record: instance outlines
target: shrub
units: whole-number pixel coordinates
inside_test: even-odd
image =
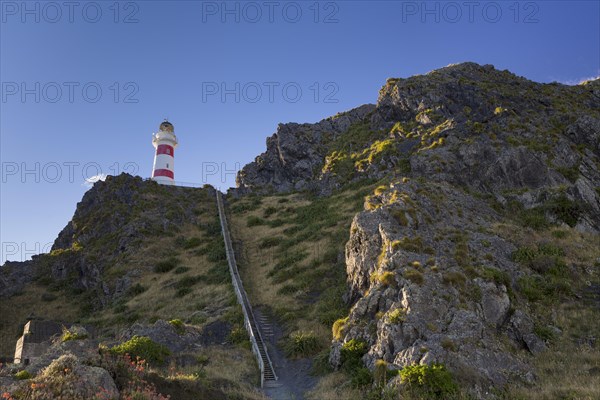
[[[370,276],[372,282],[377,281],[382,284],[386,286],[396,285],[395,277],[395,273],[388,271],[384,271],[386,272],[380,273],[375,272]]]
[[[352,372],[363,367],[362,358],[367,352],[368,348],[367,343],[361,340],[356,339],[352,339],[342,345],[341,352],[341,359],[342,369],[348,372]]]
[[[337,320],[333,323],[332,330],[333,338],[336,340],[341,340],[344,333],[344,330],[345,326],[349,319],[349,317],[344,317],[346,318],[341,318]]]
[[[374,192],[375,195],[380,195],[384,193],[388,188],[387,186],[383,185],[381,185],[376,188]]]
[[[264,223],[266,222],[262,219],[256,216],[249,216],[247,219],[247,225],[248,227],[252,227],[262,225],[266,224]]]
[[[88,336],[87,332],[83,330],[78,330],[74,328],[73,327],[73,330],[66,329],[68,328],[63,327],[61,338],[61,342],[65,342],[73,340],[82,340],[87,338]]]
[[[424,277],[422,273],[416,270],[412,269],[407,269],[403,274],[404,278],[405,278],[421,286],[424,282]]]
[[[249,338],[248,334],[246,330],[243,326],[237,326],[233,327],[229,335],[228,336],[228,340],[233,344],[244,344],[249,343]]]
[[[538,250],[539,254],[551,256],[564,256],[565,254],[564,250],[561,248],[551,243],[543,243],[538,246]]]
[[[184,287],[179,289],[178,289],[175,294],[175,297],[179,298],[184,297],[192,292],[192,289],[188,287]]]
[[[185,275],[187,276],[183,276],[180,280],[175,283],[174,287],[177,289],[190,288],[192,287],[204,279],[204,276],[199,275],[197,276],[193,276]]]
[[[137,283],[129,288],[127,292],[128,295],[134,297],[132,296],[136,296],[146,291],[146,288],[142,285],[139,283]]]
[[[231,278],[229,268],[226,263],[219,263],[212,266],[207,273],[204,278],[207,284],[222,284],[228,282]]]
[[[135,335],[129,340],[111,348],[110,351],[113,354],[123,355],[128,354],[132,357],[139,357],[143,360],[145,360],[150,363],[162,364],[170,354],[169,349],[163,345],[155,342],[148,337]]]
[[[26,370],[22,370],[15,373],[14,377],[19,380],[24,380],[31,379],[33,376]]]
[[[369,369],[364,367],[355,369],[351,373],[351,383],[354,388],[359,388],[371,385],[373,381],[373,377]]]
[[[276,207],[270,206],[265,209],[263,214],[264,218],[268,218],[275,213],[276,213],[278,209]]]
[[[375,366],[373,374],[373,378],[375,382],[375,383],[378,387],[382,387],[387,381],[387,363],[384,359],[379,359],[375,361]]]
[[[164,273],[168,272],[172,270],[176,267],[179,262],[176,258],[169,258],[171,259],[161,261],[157,263],[154,267],[154,272],[159,273]]]
[[[259,249],[263,249],[270,248],[276,246],[280,244],[282,240],[280,237],[267,237],[260,242],[258,246]]]
[[[463,286],[466,281],[466,277],[462,273],[453,271],[452,271],[445,273],[443,276],[443,282],[447,284],[454,285]]]
[[[525,296],[528,300],[534,302],[542,299],[544,295],[543,284],[539,277],[529,276],[522,276],[518,281],[519,289]]]
[[[582,212],[582,208],[580,204],[571,200],[563,193],[557,198],[551,200],[547,202],[544,206],[561,221],[572,227],[576,225],[580,217]]]
[[[208,261],[213,262],[217,262],[226,260],[226,255],[225,248],[223,240],[218,239],[210,242],[206,249],[206,253]]]
[[[407,226],[408,224],[408,220],[405,213],[407,211],[403,209],[396,209],[389,211],[390,215],[397,221],[399,225],[403,226]]]
[[[389,320],[389,322],[394,324],[398,323],[403,322],[406,320],[406,310],[402,308],[397,308],[390,312],[388,316]]]
[[[550,327],[546,326],[542,326],[536,325],[534,328],[534,333],[541,339],[546,341],[550,341],[554,339],[555,337],[555,333]]]
[[[510,285],[511,283],[509,275],[506,272],[498,270],[499,269],[488,267],[483,267],[481,274],[484,279],[491,280],[498,284],[502,284],[508,289],[510,289]]]
[[[185,326],[183,322],[179,319],[173,319],[169,321],[169,324],[173,326],[174,330],[179,334],[181,335],[185,333]]]
[[[456,347],[455,342],[448,338],[446,338],[441,341],[441,347],[445,349],[452,352],[456,351]]]
[[[531,228],[538,231],[547,228],[550,224],[545,215],[543,208],[539,207],[530,209],[524,210],[519,211],[516,215],[519,222],[522,226]]]
[[[568,233],[567,231],[563,230],[554,230],[556,231],[552,231],[552,236],[558,239],[561,239],[567,237]]]
[[[449,371],[442,364],[433,364],[431,365],[412,365],[404,367],[400,372],[401,380],[406,386],[408,391],[421,395],[429,399],[448,399],[454,397],[458,392],[458,387]]]
[[[574,183],[576,182],[580,174],[579,169],[579,165],[576,165],[572,167],[560,167],[556,168],[557,172],[558,172],[571,182]]]
[[[513,252],[512,256],[512,260],[518,262],[523,263],[527,263],[534,259],[537,254],[537,250],[530,247],[521,247],[514,252]]]
[[[320,343],[317,337],[313,332],[298,331],[290,334],[288,339],[284,345],[284,349],[288,357],[307,357],[315,354],[320,351],[321,347]]]
[[[202,242],[202,240],[198,237],[192,237],[184,242],[184,246],[182,246],[186,249],[191,249],[199,246]]]
[[[423,242],[420,236],[413,237],[415,238],[406,237],[400,240],[395,240],[397,241],[392,242],[392,249],[395,251],[402,249],[406,251],[413,252],[417,253],[422,251],[423,247]]]
[[[173,272],[176,274],[182,274],[190,270],[190,268],[185,266],[178,266]]]

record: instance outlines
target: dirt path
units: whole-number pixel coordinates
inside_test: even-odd
[[[276,373],[279,379],[274,386],[262,388],[266,395],[275,400],[303,400],[305,393],[313,388],[317,382],[317,378],[310,375],[312,365],[312,361],[308,359],[290,359],[286,358],[282,350],[278,348],[277,343],[283,336],[283,330],[276,321],[260,308],[256,308],[254,312],[257,319],[266,344]]]

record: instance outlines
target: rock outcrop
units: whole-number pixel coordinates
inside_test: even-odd
[[[500,220],[499,215],[484,202],[446,184],[419,184],[407,182],[395,184],[383,193],[368,200],[366,211],[357,215],[352,223],[350,239],[346,246],[346,260],[350,297],[354,304],[339,341],[334,343],[332,359],[334,364],[340,362],[339,353],[342,343],[352,339],[362,340],[368,343],[370,350],[364,358],[365,365],[373,368],[376,360],[382,359],[397,368],[415,363],[442,363],[483,385],[502,386],[517,375],[530,382],[533,378],[523,352],[536,354],[545,348],[544,342],[535,335],[531,318],[522,310],[515,311],[509,294],[510,288],[524,272],[520,266],[510,260],[515,246],[488,229]],[[504,340],[505,335],[512,340],[508,346]]]
[[[535,83],[506,71],[497,71],[493,66],[464,63],[436,70],[424,75],[403,79],[389,79],[380,91],[376,106],[366,105],[315,124],[281,124],[276,134],[267,139],[267,150],[240,171],[237,180],[240,192],[286,191],[308,189],[325,194],[349,181],[405,174],[434,181],[447,182],[497,196],[499,202],[516,200],[528,208],[543,206],[559,187],[568,200],[581,205],[574,221],[568,221],[584,231],[598,232],[600,228],[600,182],[599,157],[600,113],[599,80],[575,86]]]
[[[302,190],[316,187],[315,174],[321,169],[326,152],[326,144],[348,130],[352,125],[362,121],[375,109],[375,105],[367,104],[326,119],[314,124],[300,124],[294,123],[280,124],[275,134],[268,138],[266,142],[267,150],[242,169],[237,176],[238,193],[244,193],[250,191],[281,191]]]

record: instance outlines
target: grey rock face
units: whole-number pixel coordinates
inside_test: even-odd
[[[337,135],[346,131],[352,124],[362,121],[376,106],[367,104],[357,108],[326,119],[314,124],[301,124],[291,123],[279,125],[276,133],[267,139],[267,150],[246,166],[240,171],[236,179],[237,185],[241,193],[251,190],[257,191],[272,190],[279,192],[311,188],[311,182],[317,177],[316,168],[320,171],[325,155],[322,145],[328,140],[332,140]]]
[[[376,106],[366,105],[315,124],[292,124],[280,125],[277,133],[267,140],[267,150],[239,172],[237,194],[249,191],[285,191],[309,189],[326,195],[346,182],[330,173],[320,173],[331,150],[328,146],[348,130],[351,125],[361,123],[378,133],[377,140],[394,139],[392,151],[365,166],[354,166],[350,180],[364,177],[377,179],[399,173],[398,166],[408,163],[410,171],[401,173],[433,181],[448,182],[497,197],[504,192],[526,192],[529,207],[537,207],[555,195],[557,188],[565,188],[568,199],[581,205],[581,214],[576,224],[580,231],[600,232],[600,170],[600,115],[599,82],[595,81],[582,85],[539,84],[505,71],[496,70],[493,66],[462,63],[405,79],[389,79],[380,91]],[[498,201],[522,200],[518,194],[508,199],[501,197]],[[391,129],[398,124],[403,127],[399,132]],[[367,148],[374,142],[373,138],[363,144]],[[443,142],[430,146],[434,139]],[[365,139],[348,137],[349,141]]]
[[[490,268],[512,278],[520,275],[519,267],[509,260],[514,246],[484,229],[500,218],[485,203],[447,184],[418,184],[409,182],[395,185],[372,201],[378,208],[358,214],[354,219],[346,249],[346,260],[349,288],[355,302],[343,331],[342,341],[334,341],[330,358],[334,366],[339,364],[339,350],[343,342],[353,339],[365,340],[370,348],[363,360],[367,366],[374,367],[376,359],[382,359],[397,368],[416,363],[443,363],[482,385],[502,386],[515,376],[527,377],[530,369],[524,361],[524,351],[539,353],[546,347],[533,331],[533,323],[524,311],[520,310],[511,315],[511,305],[506,286],[500,282],[470,275],[479,272],[466,270],[457,254],[457,249],[467,252],[465,259],[476,259],[483,264],[480,268]],[[484,254],[494,254],[493,260],[484,261]],[[507,336],[513,344],[508,346],[501,336]],[[385,274],[391,274],[393,280],[380,279]],[[462,213],[448,212],[460,208]]]
[[[25,286],[27,284],[35,277],[35,270],[32,261],[18,262],[11,262],[7,261],[3,266],[0,266],[0,298],[12,296],[21,292]]]
[[[141,324],[137,323],[126,329],[119,335],[119,341],[123,342],[128,340],[135,336],[144,336],[148,337],[154,341],[167,347],[171,352],[176,353],[197,349],[197,343],[199,343],[201,336],[200,332],[191,327],[186,328],[184,333],[178,333],[174,326],[163,320],[158,320],[152,325]]]

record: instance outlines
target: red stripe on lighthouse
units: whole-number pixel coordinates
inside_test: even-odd
[[[172,146],[164,144],[160,144],[162,145],[158,145],[156,152],[157,155],[164,154],[174,156],[174,149]]]
[[[162,176],[168,177],[172,179],[174,179],[174,172],[170,170],[166,169],[156,169],[155,171],[154,169],[153,177]]]

